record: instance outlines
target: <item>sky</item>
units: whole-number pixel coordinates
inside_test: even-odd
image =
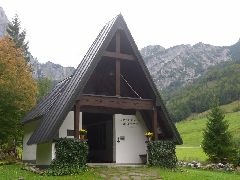
[[[66,66],[70,66],[77,67],[90,46],[104,25],[110,20],[120,13],[122,14],[139,49],[149,45],[160,45],[166,48],[182,44],[195,44],[199,42],[221,46],[227,46],[236,43],[240,37],[240,0],[117,0],[33,0],[0,0],[0,5],[4,10],[10,21],[18,13],[22,28],[26,29],[27,33],[26,38],[29,42],[30,53],[42,63],[49,61]]]

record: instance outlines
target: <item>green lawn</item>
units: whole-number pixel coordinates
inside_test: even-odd
[[[182,121],[178,123],[176,123],[177,128],[183,140],[183,145],[179,146],[177,146],[176,153],[177,151],[177,156],[179,160],[185,160],[190,161],[194,160],[205,161],[207,160],[207,158],[200,146],[201,145],[203,130],[204,129],[206,125],[207,119],[206,117],[202,117],[202,118]],[[233,136],[234,141],[240,148],[240,111],[236,112],[231,112],[234,107],[236,106],[237,102],[235,102],[228,105],[221,106],[225,111],[230,113],[226,113],[225,118],[229,123],[229,129]]]
[[[234,173],[221,172],[211,171],[204,170],[194,169],[183,168],[182,170],[178,170],[174,171],[161,169],[158,170],[161,176],[164,180],[240,180],[240,174]]]
[[[165,169],[157,168],[148,168],[144,167],[138,168],[93,168],[86,172],[81,175],[69,176],[51,176],[53,177],[41,176],[21,169],[21,165],[17,165],[4,165],[0,166],[0,180],[8,180],[22,178],[26,180],[31,179],[47,179],[45,180],[52,179],[65,179],[63,180],[74,179],[95,180],[102,179],[99,174],[105,174],[108,176],[104,179],[110,179],[107,177],[113,177],[107,175],[112,175],[115,177],[125,174],[146,174],[160,177],[166,180],[204,180],[229,180],[233,179],[236,180],[240,179],[240,173],[228,173],[215,171],[201,170],[184,168],[173,171]],[[124,177],[133,178],[132,176],[123,175]]]
[[[205,128],[207,120],[207,118],[201,118],[199,119],[182,121],[178,123],[176,123],[177,128],[182,138],[184,143],[182,146],[196,147],[200,147],[200,146],[202,139],[203,129]],[[229,129],[230,131],[233,135],[234,140],[239,143],[240,141],[240,110],[239,112],[227,113],[225,117],[225,118],[229,123]]]
[[[234,101],[234,102],[224,105],[220,106],[222,110],[226,113],[231,113],[236,112],[240,110],[240,101]],[[208,115],[209,110],[201,113],[195,113],[191,114],[188,118],[185,119],[187,120],[200,119],[206,117],[207,113]]]
[[[81,175],[67,176],[43,176],[21,169],[22,166],[13,164],[14,165],[1,165],[0,168],[0,179],[3,180],[13,180],[21,178],[24,178],[24,180],[35,180],[42,179],[46,180],[59,179],[65,180],[66,179],[77,179],[84,180],[101,179],[96,173],[93,169],[89,169],[89,171],[85,172]]]
[[[205,153],[203,152],[202,148],[198,147],[185,147],[187,148],[181,147],[177,147],[176,150],[176,154],[178,158],[178,160],[181,160],[189,162],[190,161],[194,161],[192,160],[203,162],[207,161],[207,157]]]

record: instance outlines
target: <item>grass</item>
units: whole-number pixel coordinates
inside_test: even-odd
[[[234,101],[234,102],[224,105],[221,106],[221,109],[226,113],[231,113],[236,112],[240,110],[240,101]],[[195,113],[191,114],[188,118],[185,119],[187,120],[191,120],[205,118],[207,115],[209,111],[208,109],[207,111],[200,113]]]
[[[189,162],[194,160],[197,161],[202,162],[206,162],[208,158],[207,157],[205,153],[203,152],[202,148],[198,147],[189,147],[183,148],[185,147],[181,148],[183,147],[177,147],[176,152],[176,154],[178,158],[178,160],[186,161]]]
[[[144,167],[138,168],[93,168],[86,172],[80,175],[68,176],[53,176],[51,177],[47,176],[43,176],[27,171],[21,169],[21,165],[11,164],[13,165],[4,165],[0,166],[0,179],[5,180],[23,178],[26,180],[31,179],[44,179],[48,180],[51,179],[55,179],[72,180],[70,179],[98,180],[102,179],[99,174],[104,174],[113,175],[113,177],[118,177],[123,174],[126,178],[126,174],[133,173],[138,173],[156,176],[160,177],[166,180],[195,180],[195,179],[202,180],[225,180],[225,179],[229,180],[233,179],[236,180],[240,179],[240,173],[229,173],[216,171],[202,170],[184,168],[173,171],[165,169],[157,168],[148,168]],[[107,179],[109,178],[104,178]]]
[[[200,147],[202,139],[203,130],[204,130],[206,126],[207,118],[201,118],[199,119],[182,121],[178,123],[176,123],[177,128],[179,132],[180,133],[184,143],[183,146],[190,147]],[[227,113],[225,117],[225,118],[229,123],[229,129],[233,136],[235,142],[239,144],[240,144],[240,110],[239,112]]]
[[[203,138],[203,130],[205,129],[207,120],[206,116],[207,112],[204,112],[199,115],[195,115],[195,119],[192,119],[188,118],[185,120],[178,123],[176,123],[177,128],[183,140],[183,145],[179,146],[177,146],[176,152],[179,160],[191,161],[193,160],[204,161],[208,160],[202,149],[200,146]],[[232,103],[229,103],[231,104],[221,106],[221,107],[225,112],[225,119],[228,121],[229,125],[229,130],[233,136],[233,140],[240,148],[240,111],[236,112],[234,112],[239,103],[240,102],[236,101]]]
[[[21,169],[22,166],[20,165],[13,164],[11,165],[4,165],[0,166],[0,179],[3,180],[13,180],[21,178],[24,178],[24,180],[34,180],[43,179],[50,180],[57,179],[68,180],[75,179],[84,180],[101,179],[96,173],[93,169],[89,169],[89,171],[85,172],[80,175],[66,176],[43,176],[24,170]]]
[[[184,169],[173,171],[165,169],[160,169],[158,170],[161,176],[164,180],[240,180],[240,175],[239,173],[235,173],[211,171],[207,170],[194,169],[182,168]]]

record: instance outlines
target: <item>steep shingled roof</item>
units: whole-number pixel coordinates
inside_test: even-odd
[[[29,139],[28,144],[44,143],[53,140],[53,138],[57,137],[58,131],[62,123],[66,117],[68,113],[74,105],[75,101],[82,92],[90,76],[100,60],[102,56],[104,51],[116,32],[116,31],[120,29],[124,31],[139,62],[151,86],[156,96],[156,102],[157,110],[163,113],[165,117],[164,119],[169,127],[173,133],[175,141],[179,144],[181,144],[182,140],[175,126],[170,119],[165,107],[163,103],[156,87],[144,62],[136,45],[126,24],[121,14],[120,14],[105,25],[93,43],[81,62],[70,80],[66,82],[66,86],[63,90],[61,94],[56,100],[49,111],[43,116],[40,124]]]
[[[22,123],[26,123],[36,118],[42,117],[44,115],[50,110],[58,98],[66,87],[67,84],[71,78],[71,76],[67,78],[58,83],[43,99],[39,101],[35,107],[22,119]]]

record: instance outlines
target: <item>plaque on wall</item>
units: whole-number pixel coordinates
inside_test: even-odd
[[[122,119],[121,120],[121,125],[127,128],[136,128],[138,124],[138,120],[137,119],[129,118],[124,118]]]

